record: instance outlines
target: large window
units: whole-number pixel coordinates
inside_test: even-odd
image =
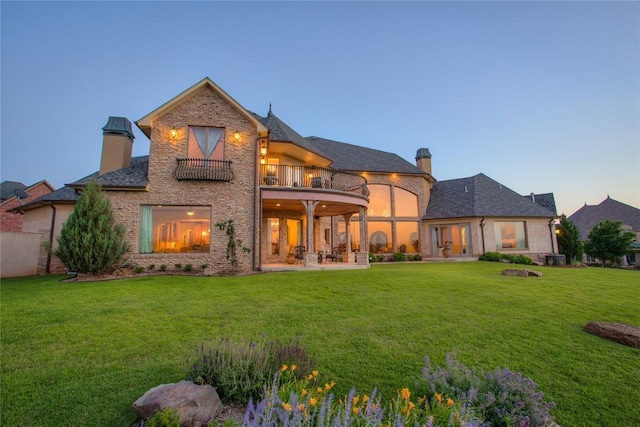
[[[418,222],[396,222],[396,229],[397,251],[404,253],[420,253],[420,248],[418,230]]]
[[[395,207],[395,216],[400,217],[418,217],[418,199],[416,195],[408,191],[398,187],[394,187]]]
[[[203,159],[224,160],[224,128],[202,127],[191,126],[189,128],[188,141],[188,150],[187,157],[192,158]]]
[[[290,249],[295,246],[302,245],[302,239],[303,235],[302,226],[302,220],[288,219],[286,220],[287,232],[287,244]]]
[[[387,185],[371,184],[367,186],[370,192],[369,199],[369,203],[367,212],[367,216],[372,217],[391,217],[391,207],[390,186]]]
[[[144,253],[189,252],[210,252],[210,240],[211,208],[202,206],[141,206],[140,217],[139,252]]]
[[[391,222],[375,221],[368,221],[369,243],[369,252],[380,253],[392,253],[392,243]]]
[[[496,221],[494,227],[495,227],[496,249],[500,250],[503,249],[523,249],[527,248],[526,229],[526,223],[522,221],[502,222]]]

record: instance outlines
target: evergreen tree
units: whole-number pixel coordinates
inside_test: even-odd
[[[580,262],[582,259],[584,251],[584,245],[580,238],[579,232],[576,226],[563,214],[558,228],[558,239],[559,253],[564,254],[568,263],[572,264],[576,262]]]
[[[600,223],[593,227],[588,236],[588,240],[585,242],[584,249],[586,253],[601,260],[604,266],[607,260],[614,262],[631,251],[631,245],[635,238],[634,233],[622,231],[622,221],[613,221],[607,220]]]
[[[83,273],[102,273],[111,269],[118,263],[129,248],[129,244],[124,240],[125,230],[123,224],[116,224],[111,204],[102,192],[99,184],[93,180],[87,184],[72,213],[64,224],[57,240],[58,245],[54,253],[62,262],[68,270]]]

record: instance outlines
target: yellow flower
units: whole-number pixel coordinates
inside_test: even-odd
[[[352,409],[352,410],[354,414],[358,414],[360,410],[360,408],[354,406]]]
[[[310,374],[305,378],[309,381],[311,381],[313,378],[314,377]]]
[[[316,391],[319,393],[322,393],[323,391],[324,390],[320,387],[318,387]]]
[[[301,393],[301,397],[305,397],[308,393],[306,389],[303,389]]]
[[[295,369],[297,368],[297,365],[291,365],[291,370],[292,372],[296,370]]]
[[[287,370],[288,368],[289,367],[285,364],[283,364],[281,368],[282,373],[283,372]]]
[[[298,410],[302,412],[304,410],[305,406],[305,405],[301,403],[301,404],[298,405]]]
[[[369,396],[365,394],[363,397],[363,401],[362,399],[363,403],[364,403],[368,402],[369,398]]]
[[[312,373],[313,376],[316,377],[320,374],[319,373],[317,370],[314,370]]]
[[[332,388],[337,384],[333,381],[331,381],[330,386]]]
[[[418,404],[422,404],[425,400],[426,399],[424,395],[423,397],[418,398]]]
[[[354,396],[353,401],[354,402],[352,402],[354,406],[357,404],[360,399],[359,396]]]
[[[287,411],[291,411],[292,408],[290,404],[289,403],[285,403],[283,402],[282,404],[283,408]]]
[[[450,407],[454,405],[455,403],[453,399],[449,398],[447,400],[447,407]]]
[[[411,393],[408,388],[403,388],[401,391],[401,398],[404,400],[408,400],[410,397]]]
[[[441,403],[443,399],[441,394],[437,393],[435,393],[435,397],[439,404],[440,403]]]
[[[315,406],[317,402],[317,398],[313,397],[311,397],[309,402],[310,406]]]
[[[325,384],[325,388],[324,389],[325,391],[329,391],[331,388],[332,387],[328,384]]]
[[[413,402],[409,402],[408,409],[410,411],[415,408],[415,404]]]

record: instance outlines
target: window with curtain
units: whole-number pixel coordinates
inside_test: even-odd
[[[189,127],[188,140],[188,151],[187,156],[190,158],[224,160],[224,128],[206,127],[201,127],[191,126]]]
[[[496,243],[496,249],[500,250],[503,249],[523,249],[527,248],[526,229],[526,223],[523,221],[496,221],[494,224]]]
[[[198,253],[210,251],[211,216],[211,208],[206,206],[157,206],[145,205],[140,207],[139,253]]]

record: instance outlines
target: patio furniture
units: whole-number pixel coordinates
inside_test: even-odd
[[[296,264],[300,261],[304,261],[306,249],[305,246],[300,245],[294,247],[295,258],[295,262]]]

